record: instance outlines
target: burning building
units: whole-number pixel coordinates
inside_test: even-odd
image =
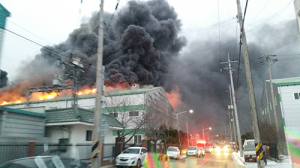
[[[136,128],[138,124],[143,125],[137,135],[133,138],[131,142],[140,143],[142,139],[146,138],[144,130],[148,129],[147,127],[154,127],[147,121],[156,121],[158,126],[163,125],[170,127],[174,126],[174,121],[173,108],[170,103],[166,94],[166,93],[162,87],[156,87],[136,88],[138,87],[127,90],[107,91],[104,95],[103,99],[102,114],[109,114],[113,116],[121,122],[122,124],[127,123],[122,131],[127,132]],[[74,99],[70,96],[66,97],[53,99],[25,102],[14,104],[8,104],[3,106],[16,109],[21,109],[43,107],[47,111],[63,109],[72,107],[72,103]],[[83,109],[92,110],[95,108],[95,96],[92,92],[96,90],[87,90],[78,92],[78,107]],[[115,131],[113,136],[117,136],[117,132]],[[130,133],[124,139],[130,137]]]

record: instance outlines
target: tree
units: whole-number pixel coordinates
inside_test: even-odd
[[[124,145],[128,143],[138,132],[143,130],[143,127],[151,115],[145,110],[144,100],[142,96],[140,95],[117,95],[109,94],[107,95],[104,103],[104,108],[109,114],[114,115],[123,126],[122,130],[118,130],[118,137],[120,138],[124,138],[125,140]],[[128,136],[128,139],[125,139],[126,136]]]
[[[250,139],[254,139],[254,137],[253,132],[247,132],[241,136],[242,140],[242,145],[243,145],[245,140]]]

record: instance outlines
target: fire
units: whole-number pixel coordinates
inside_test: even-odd
[[[4,90],[0,92],[0,105],[15,104],[21,103],[27,101],[27,99],[25,96],[21,96],[25,94],[23,94],[26,90],[26,88],[19,88],[22,86],[17,86],[17,87]],[[30,93],[29,100],[32,101],[38,101],[49,100],[61,97],[68,96],[72,94],[72,91],[70,90],[63,90],[65,91],[57,92],[59,91],[45,92],[35,92],[31,94]],[[77,95],[81,96],[82,95],[88,95],[95,94],[96,92],[96,88],[92,88],[88,86],[82,86],[77,93]]]
[[[170,103],[174,109],[178,107],[181,103],[182,105],[180,90],[178,86],[174,86],[176,87],[173,87],[170,93],[166,92],[166,95]]]

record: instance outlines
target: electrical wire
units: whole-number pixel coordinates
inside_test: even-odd
[[[3,29],[15,35],[33,43],[46,49],[61,56],[68,58],[70,58],[70,57],[63,54],[57,51],[43,45],[28,38],[21,35],[10,30],[6,28]],[[89,68],[96,69],[94,70],[99,71],[97,68],[93,67],[86,63],[77,61],[78,60],[72,60],[78,63],[81,63],[87,65]],[[102,74],[102,71],[100,71],[101,72]]]
[[[270,0],[268,0],[263,7],[255,17],[251,22],[250,25],[253,23],[255,19],[259,16],[262,11],[266,6]]]

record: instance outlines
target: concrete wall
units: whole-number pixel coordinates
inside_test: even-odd
[[[294,93],[300,93],[300,85],[295,85],[297,86],[292,86],[280,87],[279,89],[281,96],[282,108],[282,112],[283,116],[285,119],[285,124],[287,127],[291,127],[295,126],[300,127],[300,121],[299,123],[300,113],[300,99],[296,100],[294,98]]]

